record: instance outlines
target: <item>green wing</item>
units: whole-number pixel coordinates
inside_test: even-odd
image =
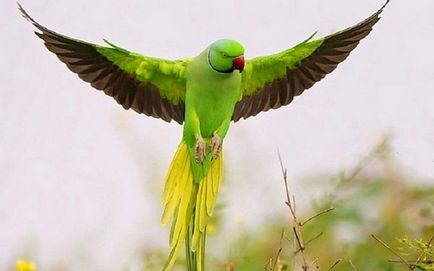
[[[41,25],[31,18],[22,7],[18,4],[23,16],[33,24],[40,32],[35,32],[44,42],[46,47],[58,57],[74,73],[97,89],[112,97],[126,109],[131,108],[137,112],[170,122],[172,119],[181,124],[184,120],[185,83],[184,71],[188,61],[174,61],[148,57],[122,49],[106,41],[109,46],[101,46],[70,38],[52,31]]]
[[[232,118],[235,122],[242,118],[246,119],[259,113],[271,109],[275,109],[288,104],[292,101],[294,96],[298,96],[305,90],[311,87],[335,69],[339,63],[345,60],[350,53],[358,44],[361,40],[369,34],[376,22],[380,19],[379,16],[389,1],[388,0],[381,9],[362,22],[352,27],[320,39],[316,40],[312,40],[313,35],[303,42],[294,47],[273,55],[254,58],[246,62],[246,66],[242,75],[242,86],[241,96],[235,107],[235,110]]]

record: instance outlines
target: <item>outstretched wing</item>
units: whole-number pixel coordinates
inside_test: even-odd
[[[234,113],[232,118],[235,122],[242,118],[246,119],[259,113],[271,109],[275,109],[288,104],[292,101],[294,96],[300,95],[304,90],[309,89],[313,85],[335,69],[339,63],[345,60],[350,53],[358,44],[361,40],[369,34],[373,26],[380,18],[379,16],[389,1],[387,0],[383,7],[371,16],[355,26],[317,40],[312,40],[313,35],[303,42],[294,47],[276,54],[272,55],[254,58],[246,62],[246,66],[242,75],[242,88],[240,100],[236,104]]]
[[[187,61],[174,61],[148,57],[122,49],[106,41],[109,46],[101,46],[70,38],[52,31],[41,25],[31,18],[23,8],[18,4],[24,18],[31,22],[40,32],[35,32],[44,42],[46,47],[58,57],[74,73],[97,89],[112,97],[126,109],[131,108],[137,112],[170,122],[172,119],[181,124],[184,120],[185,83],[184,72]]]

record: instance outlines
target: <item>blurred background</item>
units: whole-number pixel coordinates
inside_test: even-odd
[[[291,216],[285,204],[285,192],[277,153],[279,149],[288,172],[291,193],[295,195],[301,221],[330,206],[336,209],[310,222],[303,230],[307,240],[321,232],[325,233],[309,246],[306,254],[310,262],[317,258],[322,270],[326,270],[339,258],[344,260],[332,270],[351,270],[349,259],[360,270],[404,270],[405,266],[387,261],[395,256],[370,237],[373,232],[395,247],[405,247],[411,250],[407,256],[420,255],[413,238],[429,239],[433,233],[434,175],[434,76],[432,44],[434,2],[421,0],[416,3],[400,0],[390,3],[372,32],[337,70],[285,107],[232,125],[225,142],[225,176],[214,223],[214,235],[208,242],[209,270],[262,270],[279,249],[282,229],[287,233],[282,243],[281,270],[287,264],[290,271],[300,255],[291,256],[294,246],[290,228]],[[162,209],[160,201],[164,176],[182,133],[181,126],[123,110],[114,100],[93,89],[68,70],[53,54],[49,53],[33,33],[34,28],[20,16],[15,1],[0,2],[0,47],[2,54],[0,65],[0,171],[0,270],[13,270],[16,259],[28,259],[36,262],[40,270],[56,271],[71,270],[159,270],[168,251],[167,243],[169,227],[161,228],[159,220]],[[125,48],[148,55],[173,59],[196,55],[214,40],[227,37],[236,39],[245,45],[247,58],[276,52],[298,43],[317,30],[320,37],[353,25],[369,16],[383,5],[383,1],[308,0],[230,1],[169,0],[149,1],[22,0],[21,5],[40,23],[58,32],[84,40],[99,43],[105,38]],[[397,239],[409,236],[403,243]]]

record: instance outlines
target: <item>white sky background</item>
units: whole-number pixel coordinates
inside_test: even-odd
[[[168,228],[160,228],[159,219],[162,208],[159,203],[164,175],[181,136],[181,125],[167,123],[124,110],[111,98],[93,89],[68,70],[53,54],[49,53],[33,33],[34,28],[19,15],[15,1],[2,1],[0,5],[0,47],[2,54],[0,65],[0,171],[0,270],[4,270],[18,257],[29,256],[39,261],[44,271],[59,263],[69,263],[72,270],[120,270],[126,266],[137,266],[142,256],[132,253],[145,246],[166,248]],[[276,150],[280,149],[292,180],[314,172],[331,172],[350,167],[386,133],[394,134],[392,155],[407,172],[434,181],[434,70],[433,65],[434,1],[421,0],[414,4],[401,0],[392,0],[373,31],[338,69],[294,101],[291,105],[233,125],[225,142],[226,180],[221,198],[229,205],[226,219],[233,224],[241,218],[247,224],[255,224],[283,208],[282,186]],[[226,37],[237,39],[245,45],[247,58],[277,52],[303,40],[316,30],[322,36],[353,25],[369,16],[382,5],[383,1],[304,0],[232,1],[167,0],[163,1],[128,0],[124,1],[38,1],[22,0],[21,4],[38,21],[49,28],[72,37],[99,43],[103,37],[130,50],[153,56],[176,58],[196,55],[214,40]]]

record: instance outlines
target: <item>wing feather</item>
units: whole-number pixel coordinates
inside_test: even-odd
[[[168,122],[172,120],[182,124],[184,120],[185,78],[182,77],[183,62],[165,60],[147,57],[131,53],[108,42],[111,47],[104,47],[67,37],[57,33],[41,25],[28,15],[26,11],[18,4],[23,17],[32,23],[40,32],[34,33],[43,40],[47,49],[56,55],[70,70],[78,75],[83,80],[95,88],[114,98],[125,109],[132,109],[139,113],[162,119]],[[137,71],[142,73],[150,72],[157,75],[159,79],[148,76],[141,76]],[[173,70],[172,74],[166,72],[168,68]],[[165,67],[166,71],[160,70],[161,65]],[[145,63],[150,65],[143,68]]]
[[[312,36],[300,44],[295,47],[274,55],[255,58],[246,62],[246,68],[243,73],[242,90],[242,95],[236,105],[232,119],[235,122],[242,118],[244,119],[262,112],[268,111],[270,108],[275,109],[288,104],[293,100],[293,97],[301,94],[334,70],[338,64],[345,60],[353,49],[357,47],[361,39],[367,36],[371,31],[373,26],[379,21],[381,13],[390,0],[386,0],[388,1],[376,12],[371,16],[360,23],[354,26],[326,37],[322,39],[311,41]]]

